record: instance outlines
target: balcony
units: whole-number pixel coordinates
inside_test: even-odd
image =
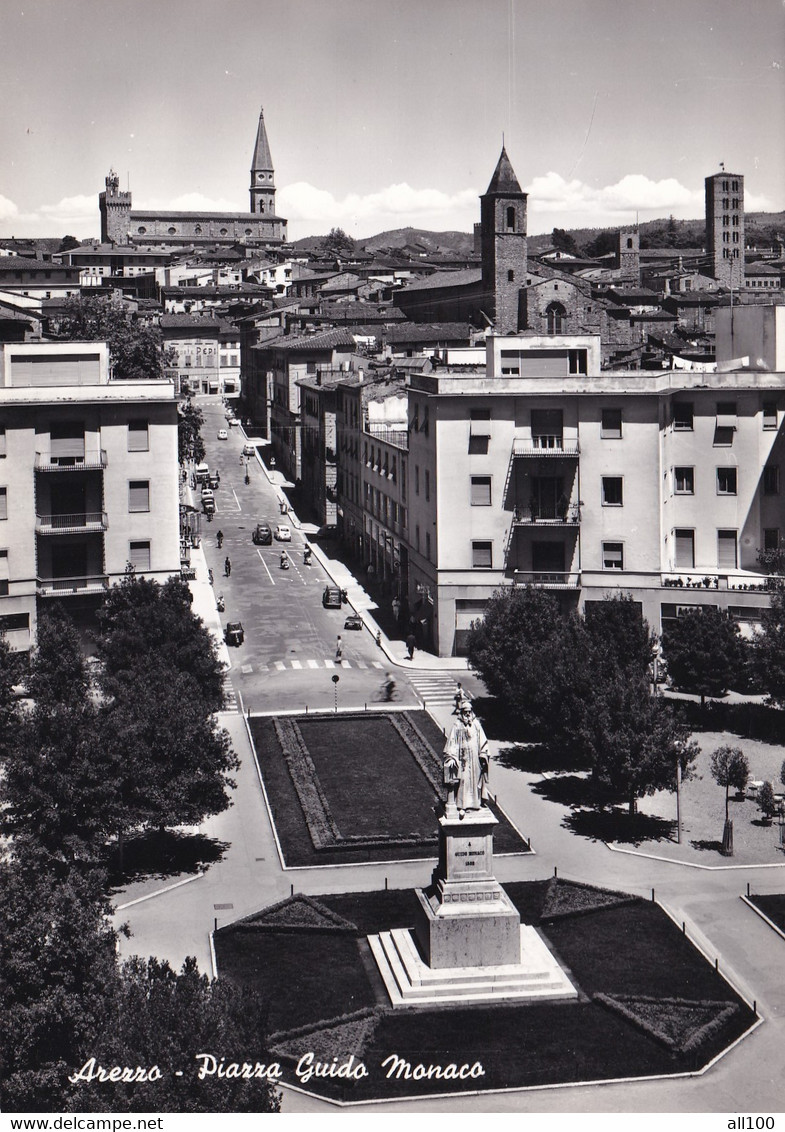
[[[108,575],[88,575],[69,577],[47,578],[36,578],[36,593],[43,598],[51,597],[55,598],[66,597],[70,595],[80,595],[103,592],[109,584]]]
[[[524,438],[514,438],[512,457],[530,457],[537,458],[550,457],[554,458],[579,457],[579,443],[577,439],[566,439],[560,434],[554,435],[533,435],[530,439]]]
[[[516,527],[551,526],[563,527],[579,525],[581,520],[581,507],[577,504],[570,504],[564,516],[556,515],[554,508],[524,509],[516,507],[513,512],[512,523]]]
[[[37,471],[48,472],[64,472],[90,470],[103,470],[107,465],[107,455],[106,450],[101,449],[72,455],[57,455],[49,451],[36,451],[35,458],[35,467]]]
[[[35,529],[37,533],[44,535],[59,535],[101,532],[108,529],[108,515],[104,512],[92,512],[90,513],[56,514],[36,515]]]
[[[515,569],[513,573],[513,585],[531,585],[537,587],[556,589],[576,589],[580,587],[581,581],[581,572],[559,571],[524,571]]]

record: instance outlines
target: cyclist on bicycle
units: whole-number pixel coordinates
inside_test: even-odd
[[[382,688],[384,699],[389,702],[394,698],[396,683],[391,673],[387,672],[385,678]]]

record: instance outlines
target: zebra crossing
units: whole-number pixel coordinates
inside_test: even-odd
[[[223,711],[237,713],[239,709],[237,698],[229,675],[225,673],[222,683],[224,699],[224,704]]]
[[[408,680],[426,706],[453,706],[457,687],[456,681],[451,677],[445,674],[425,671],[421,672],[414,671],[407,673]]]
[[[378,661],[367,662],[358,659],[350,660],[346,659],[336,660],[330,658],[301,660],[297,658],[293,658],[286,661],[278,660],[267,663],[261,663],[255,666],[249,664],[243,665],[242,672],[247,675],[255,671],[260,673],[322,669],[383,669],[384,665]]]

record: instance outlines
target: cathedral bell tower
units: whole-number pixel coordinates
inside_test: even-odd
[[[519,293],[524,288],[527,268],[527,194],[523,193],[504,147],[486,193],[481,198],[482,310],[493,322],[497,334],[516,333],[519,328]]]
[[[250,212],[260,214],[275,215],[275,197],[274,170],[268,142],[262,109],[260,113],[256,139],[250,174]]]
[[[101,226],[101,242],[122,245],[129,244],[131,200],[131,193],[120,191],[118,175],[111,169],[105,180],[105,191],[99,194],[99,207]]]

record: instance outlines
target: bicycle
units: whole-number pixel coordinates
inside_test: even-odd
[[[391,702],[400,698],[400,694],[394,680],[392,683],[386,682],[382,683],[375,692],[374,697],[374,702]]]

